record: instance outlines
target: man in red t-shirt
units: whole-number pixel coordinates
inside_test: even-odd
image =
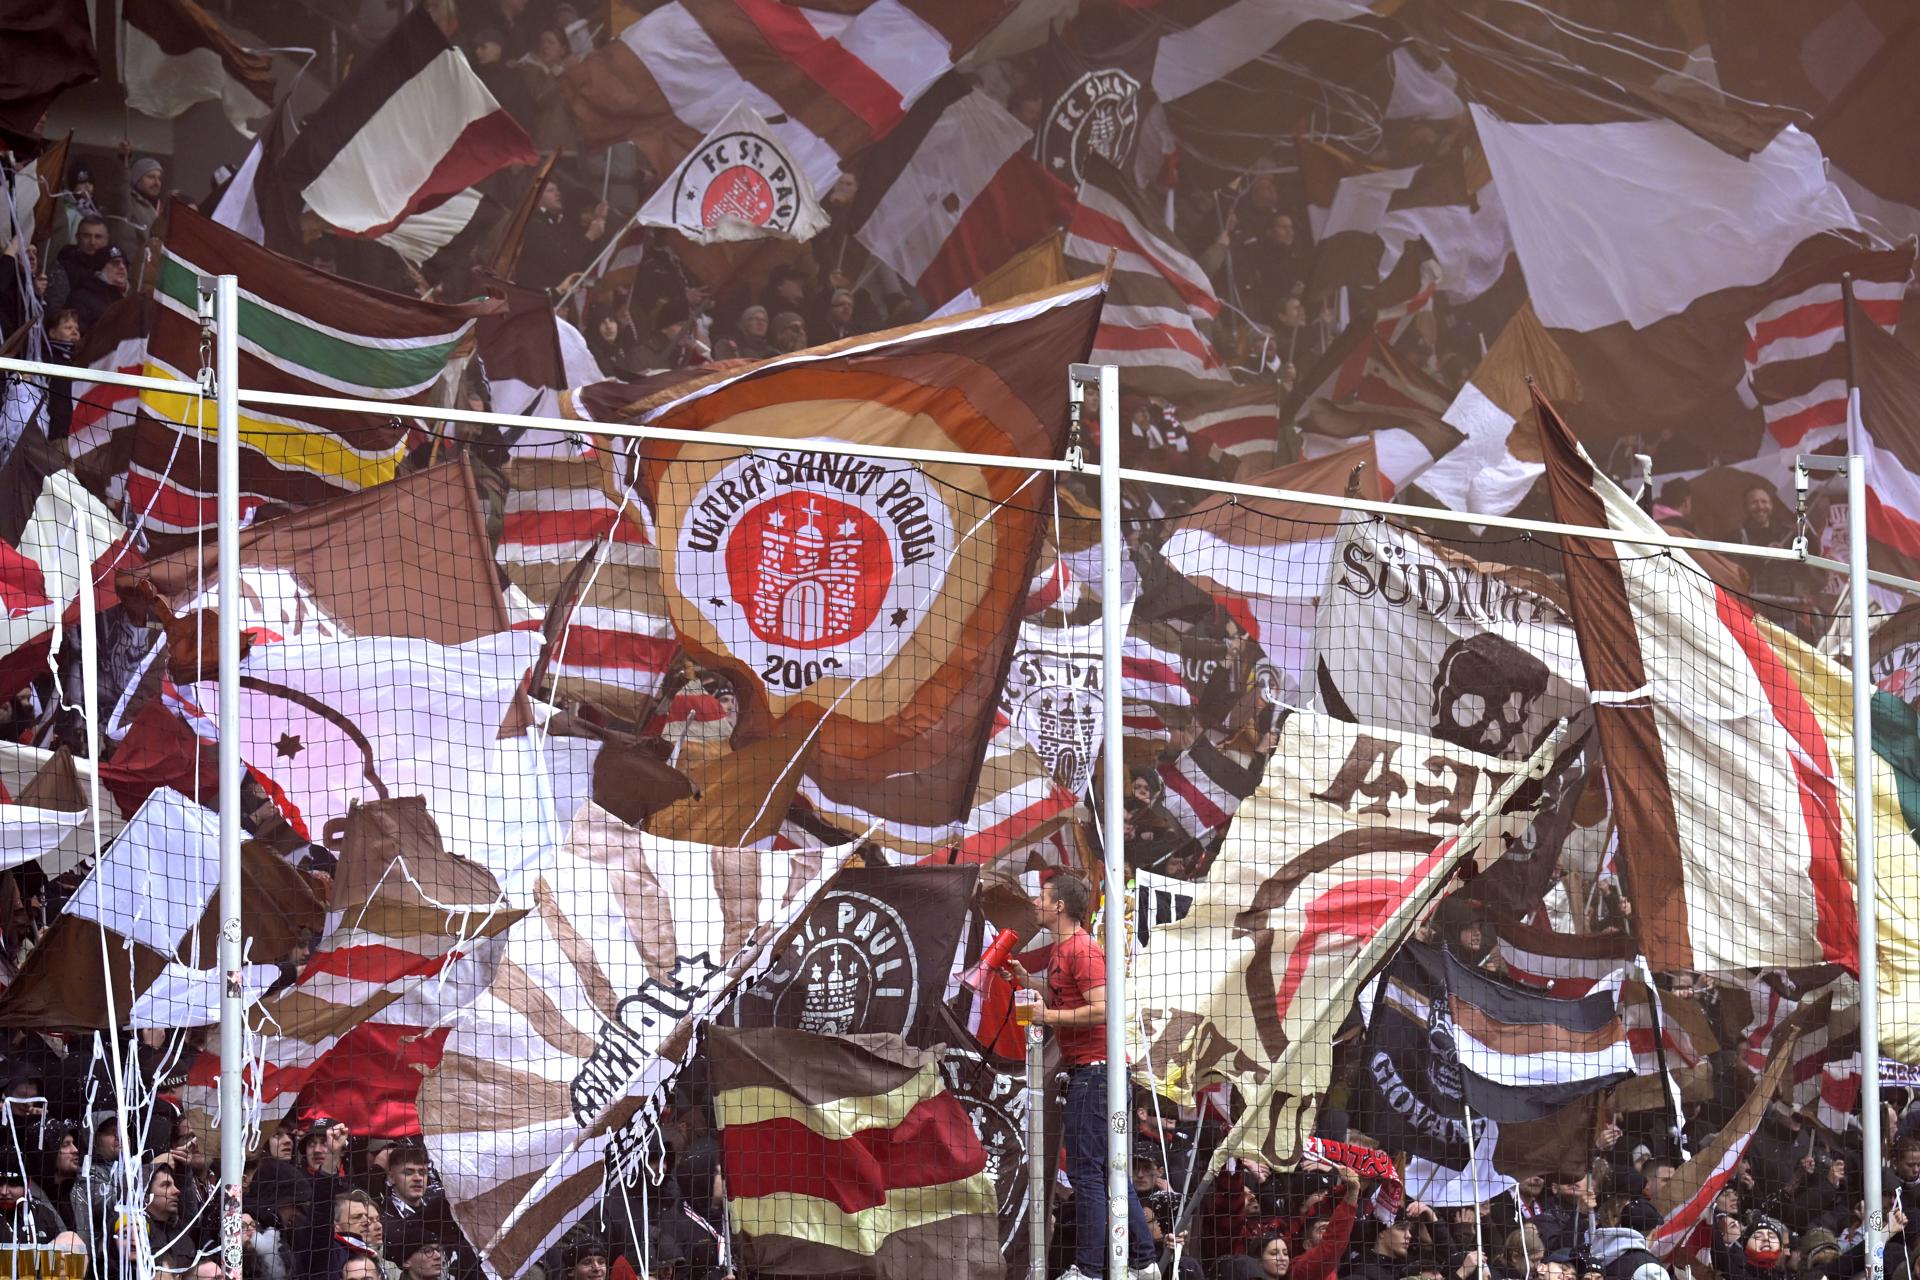
[[[1007,966],[1021,986],[1042,992],[1044,1007],[1035,1012],[1035,1023],[1053,1028],[1069,1074],[1063,1121],[1063,1143],[1067,1176],[1073,1191],[1076,1227],[1075,1262],[1057,1280],[1095,1280],[1105,1274],[1107,1227],[1107,1145],[1105,955],[1085,929],[1092,892],[1086,880],[1068,872],[1057,872],[1045,883],[1035,904],[1039,921],[1055,940],[1045,978],[1030,976],[1015,962]],[[1138,1196],[1128,1179],[1129,1280],[1158,1280],[1151,1235]],[[1123,1153],[1123,1165],[1131,1167],[1131,1152]]]

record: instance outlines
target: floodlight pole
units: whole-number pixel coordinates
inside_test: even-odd
[[[1130,1121],[1127,1047],[1130,1012],[1127,985],[1126,867],[1123,841],[1127,777],[1124,761],[1124,743],[1122,659],[1125,615],[1122,582],[1125,542],[1120,500],[1120,456],[1119,371],[1116,366],[1076,364],[1069,369],[1071,399],[1082,404],[1088,386],[1098,387],[1101,535],[1103,764],[1100,818],[1104,876],[1103,909],[1106,982],[1106,1084],[1109,1127],[1107,1146],[1107,1275],[1110,1280],[1127,1280],[1129,1255]]]
[[[213,281],[215,300],[215,395],[217,411],[217,528],[219,633],[218,754],[219,902],[219,968],[221,973],[219,1106],[220,1110],[220,1237],[223,1266],[230,1280],[241,1276],[241,1194],[246,1150],[242,1074],[245,1046],[241,905],[242,775],[240,741],[239,452],[238,350],[239,296],[237,277],[223,274]]]
[[[1882,1204],[1882,1120],[1879,1071],[1880,1051],[1878,1024],[1876,885],[1873,779],[1871,654],[1869,649],[1865,458],[1860,451],[1859,390],[1850,391],[1848,411],[1852,447],[1847,461],[1849,566],[1854,775],[1853,804],[1854,813],[1860,1002],[1861,1094],[1863,1145],[1863,1186],[1866,1208],[1866,1254],[1869,1280],[1882,1280],[1884,1269],[1885,1221]]]
[[[1810,473],[1845,473],[1848,503],[1848,584],[1854,773],[1853,806],[1859,987],[1860,1097],[1862,1140],[1862,1197],[1866,1212],[1865,1243],[1868,1280],[1884,1280],[1885,1216],[1883,1204],[1882,1118],[1879,1071],[1880,1043],[1878,1024],[1875,813],[1873,800],[1872,679],[1869,628],[1869,579],[1866,516],[1866,441],[1860,415],[1860,393],[1857,386],[1849,390],[1847,456],[1800,454],[1795,463],[1795,483],[1798,505],[1804,518]],[[1804,532],[1797,545],[1805,552]]]

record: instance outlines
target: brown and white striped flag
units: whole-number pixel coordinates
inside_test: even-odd
[[[1303,377],[1294,398],[1282,414],[1300,430],[1302,457],[1317,460],[1371,439],[1376,450],[1384,494],[1388,498],[1421,475],[1462,441],[1462,434],[1442,419],[1451,400],[1447,390],[1392,346],[1377,317],[1369,315],[1354,321]]]
[[[793,1275],[852,1275],[905,1280],[940,1274],[982,1277],[1002,1275],[997,1194],[987,1155],[967,1111],[942,1078],[940,1048],[915,1049],[893,1034],[833,1036],[773,1028],[737,1031],[716,1028],[705,1038],[732,1225],[740,1237],[739,1262],[757,1271]]]
[[[456,1220],[498,1276],[517,1276],[586,1214],[601,1194],[604,1179],[633,1176],[651,1134],[658,1102],[692,1049],[693,1027],[714,1017],[744,982],[766,969],[775,944],[801,919],[854,846],[764,852],[666,840],[635,829],[589,801],[574,820],[568,845],[532,887],[533,909],[511,931],[491,985],[456,1027],[419,1097],[422,1124]]]

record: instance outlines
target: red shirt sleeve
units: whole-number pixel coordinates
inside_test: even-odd
[[[1345,1200],[1344,1185],[1329,1221],[1328,1229],[1318,1245],[1302,1253],[1294,1262],[1290,1270],[1290,1280],[1332,1280],[1338,1264],[1348,1245],[1357,1215],[1356,1207]]]

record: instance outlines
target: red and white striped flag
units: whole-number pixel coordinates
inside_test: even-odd
[[[660,558],[643,519],[638,498],[623,508],[601,487],[605,473],[599,460],[543,458],[514,460],[505,467],[509,488],[497,559],[511,582],[543,611],[556,600],[578,563],[604,537],[604,559],[572,609],[561,641],[549,658],[548,675],[562,691],[630,717],[656,694],[677,649],[659,578]],[[538,627],[537,619],[520,625]]]
[[[1193,396],[1179,406],[1181,424],[1198,451],[1214,451],[1228,459],[1224,478],[1232,480],[1271,470],[1280,463],[1280,393],[1276,384],[1256,383]]]
[[[1668,1266],[1691,1264],[1698,1256],[1703,1260],[1711,1243],[1711,1208],[1720,1191],[1728,1184],[1786,1071],[1789,1055],[1784,1051],[1776,1055],[1745,1102],[1704,1148],[1674,1172],[1668,1182],[1651,1196],[1664,1221],[1647,1236],[1649,1248]]]
[[[1568,998],[1584,995],[1616,970],[1633,967],[1635,950],[1631,937],[1618,933],[1577,935],[1560,933],[1502,919],[1496,923],[1497,946],[1508,976],[1519,982],[1544,989],[1554,996]]]
[[[937,308],[972,287],[1068,219],[1075,204],[1072,189],[1048,173],[1029,153],[1033,133],[987,92],[954,73],[928,92],[899,127],[862,162],[860,195],[848,220],[860,242],[916,288],[930,306]]]
[[[1179,245],[1143,189],[1098,155],[1090,155],[1085,163],[1085,175],[1064,246],[1071,273],[1101,272],[1112,259],[1113,277],[1090,360],[1122,366],[1129,389],[1183,400],[1195,392],[1228,388],[1232,378],[1200,325],[1212,323],[1222,306],[1203,270]]]
[[[735,105],[745,103],[772,123],[780,141],[818,191],[830,189],[846,160],[899,126],[916,100],[1016,6],[1008,0],[955,4],[947,0],[676,0],[654,9],[565,74],[562,83],[576,123],[587,143],[598,145],[631,138],[649,157],[658,172],[669,172]]]
[[[1760,406],[1770,435],[1781,447],[1810,447],[1840,436],[1847,420],[1848,368],[1841,275],[1852,274],[1857,324],[1873,324],[1891,335],[1897,325],[1906,284],[1915,258],[1911,246],[1890,251],[1868,251],[1827,259],[1780,282],[1778,296],[1748,319],[1745,363],[1748,386]]]
[[[494,941],[525,913],[508,907],[498,880],[483,866],[447,852],[425,802],[417,796],[359,804],[349,813],[324,937],[291,988],[251,1011],[254,1029],[266,1037],[258,1074],[248,1073],[267,1122],[292,1110],[346,1121],[356,1133],[391,1138],[420,1133],[415,1101],[423,1072],[438,1065],[448,1031],[444,1016],[477,1000],[491,982],[500,944]],[[218,1055],[203,1053],[188,1070],[188,1087],[217,1089]]]
[[[1121,670],[1124,702],[1123,721],[1128,736],[1153,738],[1165,741],[1171,730],[1191,724],[1195,699],[1183,673],[1182,637],[1165,623],[1152,622],[1130,632],[1124,637]]]

